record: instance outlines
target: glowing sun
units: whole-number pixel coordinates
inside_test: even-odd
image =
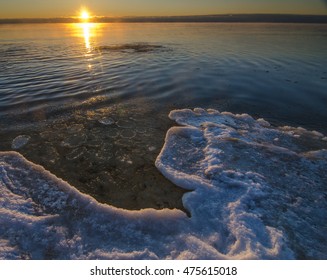
[[[83,10],[80,15],[80,18],[84,21],[88,21],[90,19],[90,15],[88,11],[84,10]]]

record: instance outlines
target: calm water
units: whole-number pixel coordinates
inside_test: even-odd
[[[166,117],[172,109],[197,107],[210,108],[238,113],[247,113],[257,118],[262,117],[277,125],[301,126],[327,133],[327,25],[277,24],[192,24],[188,23],[134,24],[68,24],[0,25],[0,120],[1,150],[12,150],[12,140],[21,134],[30,137],[28,144],[18,149],[27,158],[44,166],[49,170],[83,191],[91,194],[101,201],[132,209],[147,207],[164,208],[183,208],[179,198],[184,193],[162,177],[153,164],[162,146],[167,129],[174,124]]]
[[[0,114],[29,112],[41,109],[48,113],[55,110],[77,108],[86,104],[93,107],[103,103],[109,105],[124,102],[128,99],[140,99],[151,102],[152,106],[166,106],[170,108],[196,106],[211,107],[236,112],[245,112],[266,118],[277,123],[300,125],[326,132],[327,112],[326,108],[327,100],[327,25],[245,24],[180,24],[102,24],[4,25],[0,26]],[[140,43],[161,45],[165,48],[148,52],[118,51],[99,51],[96,47],[125,44]]]
[[[115,258],[220,259],[225,257],[235,259],[326,259],[326,158],[327,139],[324,135],[299,128],[267,127],[267,122],[233,114],[246,112],[256,118],[265,118],[275,126],[299,126],[327,134],[327,25],[277,24],[134,24],[69,24],[0,25],[0,165],[1,243],[0,258],[9,259],[108,259]],[[212,110],[177,110],[170,115],[177,123],[167,118],[171,110],[195,107],[210,108],[231,113],[222,114]],[[18,153],[4,152],[16,150],[27,159],[65,180],[69,185],[22,158]],[[155,210],[127,211],[120,209],[177,208],[187,213],[176,210]],[[171,130],[163,149],[167,130],[176,124],[193,126]],[[72,186],[100,201],[116,207],[101,204],[75,190]],[[194,190],[186,196],[186,190]],[[167,180],[159,170],[172,181]]]

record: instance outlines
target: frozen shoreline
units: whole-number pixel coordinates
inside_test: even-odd
[[[327,141],[318,133],[289,127],[273,128],[264,120],[255,120],[247,115],[237,115],[210,110],[172,110],[170,117],[183,127],[172,127],[167,134],[166,143],[156,161],[157,168],[176,185],[193,191],[183,196],[183,205],[192,213],[189,219],[181,210],[149,210],[129,211],[98,203],[95,199],[81,193],[43,168],[28,161],[16,152],[0,152],[0,159],[0,207],[0,258],[5,259],[220,259],[259,259],[326,258],[326,238],[323,234],[324,223],[327,213],[323,185],[326,175],[320,172],[326,168],[327,150],[311,151],[305,143],[314,142],[323,145]]]

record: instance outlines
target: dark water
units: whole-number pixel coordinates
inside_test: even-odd
[[[167,129],[173,124],[166,116],[171,109],[199,107],[210,108],[237,113],[247,113],[255,117],[268,119],[272,124],[298,126],[327,133],[327,25],[283,24],[256,24],[190,23],[138,24],[80,24],[0,25],[0,150],[12,150],[12,140],[19,135],[31,136],[29,143],[18,150],[27,158],[44,166],[83,191],[91,194],[101,201],[129,209],[175,207],[182,208],[181,202],[177,202],[183,193],[160,175],[153,163],[162,146]]]
[[[35,25],[1,25],[0,30],[0,61],[1,85],[0,108],[2,116],[7,113],[38,110],[43,109],[47,112],[58,108],[79,107],[82,102],[95,106],[101,103],[116,104],[129,99],[141,98],[154,101],[154,105],[163,104],[169,107],[212,106],[227,110],[254,114],[281,123],[290,123],[326,131],[325,125],[327,118],[327,51],[325,47],[327,42],[327,25],[277,24],[125,24]],[[132,49],[119,51],[101,49],[97,47],[136,43],[153,44],[164,47],[144,52],[137,52]]]

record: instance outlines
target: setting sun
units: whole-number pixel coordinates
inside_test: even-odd
[[[80,18],[85,21],[88,21],[90,17],[89,12],[85,10],[83,10],[80,15]]]

